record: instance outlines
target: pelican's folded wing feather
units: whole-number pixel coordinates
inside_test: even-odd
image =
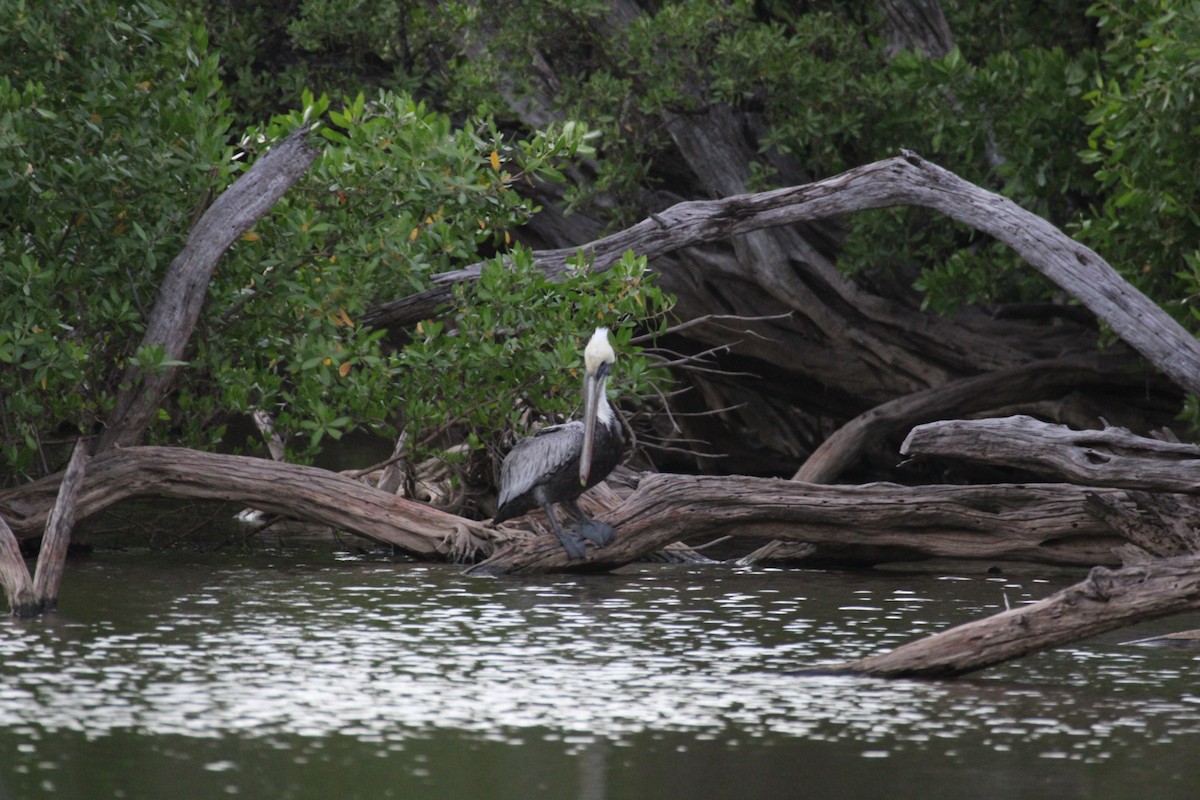
[[[533,436],[518,442],[506,457],[502,465],[498,503],[500,507],[531,490],[537,484],[556,472],[567,468],[578,459],[582,448],[584,425],[577,420],[563,424],[544,428]]]

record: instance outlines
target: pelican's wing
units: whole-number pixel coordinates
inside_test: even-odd
[[[584,427],[580,421],[572,421],[564,424],[544,428],[533,436],[519,441],[505,458],[501,470],[498,506],[502,506],[510,500],[524,494],[549,475],[566,468],[578,459],[582,446]]]

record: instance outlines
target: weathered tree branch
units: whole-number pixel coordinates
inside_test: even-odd
[[[628,249],[651,258],[689,246],[725,239],[760,229],[823,219],[858,211],[902,205],[925,206],[990,235],[1014,249],[1026,262],[1079,300],[1121,337],[1185,390],[1200,394],[1200,344],[1162,309],[1125,281],[1096,252],[1073,240],[1045,220],[997,194],[989,192],[907,151],[903,156],[858,167],[834,177],[805,185],[708,201],[682,202],[629,228],[580,247],[535,252],[536,261],[552,277],[565,270],[567,262],[581,252],[595,270],[607,270]],[[366,316],[375,325],[410,325],[425,317],[450,296],[450,284],[478,278],[480,265],[435,276],[439,288],[372,309]]]
[[[1195,556],[1159,560],[1118,570],[1095,567],[1085,580],[1036,603],[1011,609],[904,645],[889,652],[846,663],[817,669],[821,672],[858,674],[897,678],[942,678],[959,676],[1045,649],[1083,639],[1133,623],[1200,607],[1200,560]]]
[[[203,453],[182,448],[138,447],[114,450],[93,459],[77,501],[77,518],[84,518],[126,498],[144,496],[230,501],[284,516],[318,522],[395,546],[416,557],[468,561],[502,546],[479,572],[607,571],[631,562],[676,541],[735,533],[743,537],[813,544],[817,556],[869,563],[939,557],[1030,560],[1067,565],[1117,564],[1113,549],[1124,542],[1085,508],[1089,491],[1064,484],[907,487],[890,484],[828,486],[756,478],[648,475],[621,505],[601,517],[617,528],[617,541],[600,550],[589,550],[587,562],[569,562],[555,536],[530,536],[531,521],[494,528],[409,501],[324,470],[254,458]],[[34,535],[44,524],[49,510],[42,484],[57,485],[53,476],[28,486],[0,491],[0,505],[17,534]],[[1120,490],[1095,490],[1115,503],[1123,502]]]
[[[1126,374],[1132,382],[1139,377],[1128,369],[1136,366],[1127,359],[1112,361],[1093,355],[1049,360],[961,379],[892,400],[868,411],[851,420],[830,436],[814,451],[795,474],[793,480],[821,483],[832,482],[859,457],[868,445],[909,430],[917,424],[943,419],[949,414],[968,414],[994,409],[1017,402],[1026,403],[1061,395],[1064,391],[1099,381],[1111,381],[1113,375]]]
[[[62,479],[58,484],[57,497],[46,518],[42,545],[37,562],[35,575],[31,578],[13,531],[5,520],[0,519],[0,582],[3,586],[13,615],[21,617],[30,617],[55,609],[71,531],[74,523],[76,499],[84,476],[88,459],[85,441],[81,438],[76,443]]]
[[[76,512],[75,508],[78,494],[85,476],[88,460],[86,444],[82,438],[76,442],[60,485],[56,501],[49,515],[33,579],[34,598],[39,612],[52,610],[56,607],[59,588]],[[14,612],[20,614],[27,610],[14,607]]]
[[[903,454],[917,456],[948,456],[1023,469],[1057,480],[1086,485],[1200,494],[1200,446],[1164,441],[1137,436],[1122,428],[1075,431],[1060,425],[1051,425],[1027,416],[1018,415],[999,419],[941,421],[918,426],[912,430],[900,448]]]
[[[173,261],[162,282],[140,346],[162,346],[168,360],[181,360],[201,311],[213,273],[220,258],[232,243],[272,208],[282,195],[309,169],[319,152],[307,142],[307,128],[301,128],[276,145],[213,202],[193,228],[183,249]],[[116,446],[129,446],[138,442],[173,382],[180,367],[170,366],[148,372],[130,364],[121,378],[122,389],[97,448],[99,453]]]
[[[36,602],[33,587],[33,583],[15,535],[5,520],[0,517],[0,583],[3,587],[12,613],[19,614],[25,609],[36,607]]]
[[[1128,491],[1128,499],[1133,502],[1114,503],[1111,496],[1088,496],[1088,509],[1099,519],[1108,524],[1113,531],[1129,542],[1116,551],[1126,565],[1144,563],[1154,558],[1200,554],[1200,513],[1195,496],[1167,493]]]
[[[892,484],[833,486],[732,476],[689,476],[656,474],[647,476],[619,508],[601,518],[616,528],[617,540],[601,549],[588,551],[587,562],[569,562],[553,536],[513,542],[471,570],[476,573],[493,574],[562,571],[601,571],[615,569],[673,541],[734,533],[740,537],[807,543],[842,559],[862,561],[903,560],[942,557],[1025,560],[1081,566],[1118,563],[1112,549],[1123,541],[1085,509],[1087,490],[1062,484],[904,487]],[[1122,492],[1095,490],[1119,503]]]
[[[241,456],[221,455],[174,447],[133,447],[113,450],[92,459],[76,503],[76,518],[85,518],[121,500],[141,496],[230,501],[287,517],[304,519],[342,529],[396,547],[417,557],[471,561],[478,551],[491,552],[494,535],[481,524],[379,490],[333,472],[312,467]],[[0,492],[0,503],[14,532],[32,534],[41,529],[49,512],[41,484],[57,485],[60,476],[51,476],[28,486]]]

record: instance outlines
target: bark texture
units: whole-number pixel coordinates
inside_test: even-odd
[[[616,528],[616,541],[601,549],[589,549],[586,562],[570,562],[552,535],[513,541],[470,571],[487,574],[559,571],[603,571],[615,569],[676,540],[703,540],[730,533],[746,538],[812,545],[811,557],[861,563],[941,557],[1036,561],[1076,566],[1119,563],[1113,550],[1124,541],[1086,509],[1087,491],[1064,484],[906,487],[893,484],[829,486],[766,478],[663,475],[645,476],[634,492],[614,511],[600,518]],[[1097,490],[1108,499],[1122,503],[1122,492]]]
[[[9,606],[14,615],[24,615],[26,610],[37,607],[33,587],[33,582],[21,552],[16,536],[5,520],[0,517],[0,584],[4,589]]]
[[[84,440],[80,439],[76,443],[59,487],[57,498],[49,514],[33,580],[34,599],[43,612],[55,609],[72,529],[75,521],[77,498],[84,479],[88,461],[87,450]],[[22,609],[13,608],[20,615]]]
[[[982,373],[1019,368],[1033,361],[1092,351],[1095,333],[1070,324],[1033,326],[980,318],[967,312],[955,320],[937,319],[862,291],[839,274],[828,259],[798,235],[798,227],[862,210],[909,204],[931,208],[1007,243],[1034,267],[1076,298],[1179,386],[1188,391],[1200,390],[1200,344],[1144,295],[1123,281],[1098,255],[1032,213],[913,154],[869,164],[818,182],[765,192],[678,203],[629,228],[583,245],[539,251],[534,255],[548,273],[555,276],[581,250],[596,270],[605,270],[629,248],[650,258],[667,288],[680,296],[680,313],[687,318],[709,313],[756,315],[792,311],[791,317],[747,325],[748,334],[734,346],[738,368],[764,376],[761,382],[706,380],[701,390],[708,408],[745,406],[745,410],[722,415],[735,428],[763,438],[763,419],[780,421],[772,447],[785,449],[800,461],[822,438],[819,419],[835,419],[838,425],[887,401]],[[480,272],[478,266],[438,275],[436,289],[375,308],[366,316],[373,325],[408,325],[434,314],[455,282],[474,280]],[[688,332],[707,345],[728,343],[729,334],[717,326],[697,326]],[[797,430],[798,408],[817,416],[817,421]],[[735,241],[733,263],[724,254],[727,241]],[[700,244],[715,245],[700,252],[691,249]]]
[[[1075,390],[1105,382],[1111,390],[1115,376],[1124,374],[1131,389],[1144,386],[1148,376],[1135,371],[1136,364],[1126,358],[1108,359],[1093,354],[1039,362],[948,382],[940,386],[907,395],[880,405],[846,423],[820,445],[793,476],[794,480],[822,483],[834,481],[867,450],[898,439],[898,434],[909,431],[916,425],[958,414],[971,414],[1014,405],[1058,398]]]
[[[46,517],[42,545],[37,562],[35,574],[31,577],[23,559],[16,537],[6,521],[0,517],[0,582],[3,586],[12,614],[19,617],[32,617],[55,609],[71,531],[74,524],[76,499],[84,478],[88,458],[85,443],[81,438],[76,443],[64,474],[58,485],[56,498]]]
[[[492,534],[481,524],[379,490],[336,473],[317,468],[242,456],[220,455],[173,447],[131,447],[111,451],[93,458],[76,502],[76,515],[82,519],[126,498],[148,496],[182,499],[230,501],[286,517],[299,518],[346,530],[376,541],[392,545],[415,556],[443,560],[472,560],[478,548],[490,553]],[[30,535],[42,529],[50,510],[45,501],[46,489],[58,486],[58,476],[52,476],[29,487],[0,492],[0,504],[14,532]]]
[[[1087,485],[1150,490],[1164,492],[1200,493],[1200,446],[1137,436],[1122,428],[1078,431],[1042,422],[1029,416],[1018,415],[1000,419],[941,421],[915,427],[901,446],[901,452],[906,455],[953,457],[1013,467],[1058,480]]]
[[[537,526],[537,514],[495,528],[395,496],[336,473],[262,459],[204,453],[181,448],[135,447],[116,450],[93,458],[78,496],[75,513],[82,519],[124,499],[141,496],[230,501],[275,514],[324,524],[392,545],[418,558],[466,561],[494,554],[475,570],[489,574],[552,571],[607,571],[629,563],[679,540],[705,540],[727,534],[767,541],[775,539],[810,546],[812,558],[861,563],[939,557],[1026,560],[1068,565],[1117,564],[1114,549],[1126,541],[1087,509],[1089,491],[1065,484],[907,487],[890,484],[823,486],[783,480],[705,476],[647,475],[624,501],[600,517],[617,528],[617,540],[603,549],[589,549],[586,561],[570,562],[555,537]],[[0,492],[0,506],[17,534],[32,535],[42,529],[50,512],[45,492],[17,489]],[[592,511],[612,506],[616,499],[601,489],[596,499],[583,502]],[[1115,504],[1127,502],[1122,491],[1095,492]],[[32,487],[57,486],[53,478]]]

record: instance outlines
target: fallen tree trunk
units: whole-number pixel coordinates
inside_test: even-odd
[[[618,568],[674,540],[693,540],[731,533],[740,537],[814,544],[813,557],[868,563],[941,557],[1034,561],[1077,566],[1118,563],[1112,549],[1124,541],[1085,509],[1087,491],[1064,484],[906,487],[893,484],[830,486],[769,479],[655,474],[647,476],[619,508],[601,518],[616,528],[616,541],[601,549],[589,549],[586,562],[570,562],[552,535],[514,541],[469,570],[477,575],[564,571],[604,571]],[[1100,492],[1121,503],[1121,491]]]
[[[1076,431],[1062,426],[1045,423],[1028,416],[1019,415],[999,419],[942,421],[916,426],[901,445],[901,454],[913,456],[946,456],[1021,469],[1057,480],[1086,485],[1200,494],[1200,446],[1137,436],[1122,428]]]
[[[845,673],[895,678],[945,678],[966,674],[1044,649],[1077,641],[1126,625],[1200,607],[1200,557],[1190,556],[1161,560],[1113,571],[1102,567],[1094,568],[1085,580],[1036,603],[1011,609],[988,618],[970,622],[910,643],[885,653],[813,670],[824,673]]]
[[[75,508],[80,519],[127,498],[148,496],[236,502],[279,515],[322,523],[391,545],[420,558],[467,561],[492,554],[475,572],[611,571],[678,541],[731,534],[768,541],[778,539],[815,546],[814,558],[863,563],[938,557],[1026,560],[1074,566],[1118,563],[1112,551],[1125,541],[1087,510],[1086,490],[1064,484],[906,487],[892,484],[829,486],[768,479],[653,474],[643,478],[634,493],[602,518],[617,528],[617,540],[603,549],[589,549],[586,562],[569,562],[555,536],[531,534],[537,515],[495,528],[386,493],[354,480],[321,469],[247,457],[210,454],[181,448],[137,447],[112,451],[92,459]],[[57,486],[53,476],[34,485],[0,492],[0,506],[17,534],[34,535],[44,526],[48,510],[44,486]],[[1099,493],[1114,503],[1126,502],[1120,489]]]
[[[176,447],[135,447],[113,450],[92,459],[76,503],[76,517],[82,519],[129,497],[146,497],[230,501],[287,517],[304,519],[342,529],[398,548],[414,556],[444,560],[474,560],[480,552],[491,553],[495,534],[479,523],[395,496],[328,470],[250,457],[213,454]],[[50,507],[45,503],[47,487],[57,487],[60,476],[51,476],[28,487],[0,491],[0,506],[13,530],[31,536],[44,527]]]
[[[1200,493],[1200,447],[1136,436],[1121,428],[1077,431],[1022,415],[999,419],[943,421],[915,427],[901,448],[904,455],[949,456],[1022,469],[1080,484],[1161,490],[1156,492],[1130,491],[1117,501],[1109,488],[1088,492],[1086,504],[1092,516],[1128,542],[1115,552],[1132,565],[1118,571],[1094,568],[1086,580],[1041,601],[921,639],[885,653],[820,670],[888,677],[953,677],[1144,620],[1200,607],[1200,559],[1198,555],[1200,508],[1184,493]]]

